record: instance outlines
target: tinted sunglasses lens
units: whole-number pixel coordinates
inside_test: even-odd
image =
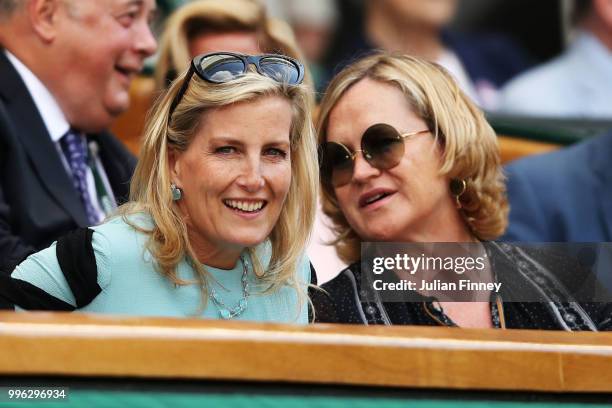
[[[292,61],[279,57],[270,57],[262,58],[259,63],[260,73],[277,81],[294,85],[300,83],[300,73],[299,69]]]
[[[362,149],[367,152],[366,159],[373,166],[380,169],[389,169],[399,164],[404,153],[404,144],[402,139],[396,129],[389,125],[385,124],[376,124],[366,130],[362,138]]]
[[[212,82],[219,83],[227,82],[245,73],[246,69],[244,62],[235,56],[223,54],[215,54],[206,57],[201,60],[199,65],[200,71],[206,79]]]
[[[351,180],[353,168],[353,161],[348,151],[342,146],[336,143],[328,142],[323,145],[321,152],[321,174],[324,184],[334,187],[338,187],[348,183]]]

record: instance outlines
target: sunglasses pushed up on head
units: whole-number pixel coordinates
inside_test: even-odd
[[[392,168],[399,164],[404,154],[404,143],[405,139],[421,134],[428,133],[428,129],[406,133],[400,133],[393,126],[382,123],[371,125],[364,133],[361,139],[361,149],[353,152],[343,144],[335,142],[326,142],[321,145],[319,151],[319,160],[322,180],[327,187],[336,188],[348,184],[353,176],[354,164],[357,154],[361,152],[365,160],[372,166],[378,169],[384,170]]]
[[[298,85],[302,83],[304,76],[304,67],[300,62],[292,58],[278,54],[267,54],[255,56],[226,52],[217,52],[196,56],[191,62],[189,70],[183,82],[170,107],[169,118],[171,118],[172,114],[184,95],[194,73],[207,82],[220,84],[239,78],[247,73],[250,65],[254,66],[259,74],[270,78],[280,83],[291,85]]]

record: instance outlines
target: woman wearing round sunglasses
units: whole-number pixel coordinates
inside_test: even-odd
[[[318,124],[323,210],[333,221],[337,236],[336,247],[339,256],[351,265],[332,280],[322,285],[325,291],[312,293],[318,321],[344,323],[442,325],[467,327],[534,328],[577,330],[603,329],[610,314],[596,305],[580,305],[575,302],[566,307],[557,306],[543,293],[541,303],[504,303],[502,298],[491,291],[486,298],[471,302],[439,301],[432,293],[417,286],[410,290],[410,300],[387,302],[374,292],[361,265],[361,244],[367,242],[434,243],[466,243],[484,251],[485,242],[501,236],[507,224],[508,208],[496,137],[483,115],[465,95],[446,71],[437,65],[413,57],[385,54],[375,54],[356,62],[337,75],[331,82],[321,103]],[[540,290],[515,267],[516,258],[509,258],[503,246],[492,242],[485,245],[495,269],[502,264],[510,272],[509,287],[516,283],[523,290],[528,287],[540,296]]]
[[[91,229],[80,231],[25,260],[12,274],[12,301],[24,309],[40,308],[123,314],[218,318],[307,323],[306,295],[311,271],[304,250],[316,209],[317,181],[316,144],[310,116],[307,89],[300,84],[304,75],[303,65],[293,59],[277,55],[251,56],[227,53],[215,53],[196,57],[189,70],[174,81],[167,93],[158,100],[148,119],[138,166],[132,180],[130,202],[121,207],[118,215]]]

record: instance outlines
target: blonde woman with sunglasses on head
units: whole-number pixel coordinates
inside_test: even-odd
[[[156,104],[149,117],[139,162],[131,186],[131,201],[120,208],[119,214],[94,228],[77,231],[49,248],[31,256],[16,268],[2,293],[23,309],[80,310],[90,312],[141,315],[215,318],[307,323],[307,292],[311,271],[304,250],[314,217],[318,178],[314,134],[311,123],[307,90],[301,84],[304,74],[303,66],[294,59],[278,55],[251,56],[229,53],[216,53],[195,57],[189,70],[174,81],[169,90]]]
[[[332,80],[320,105],[318,125],[323,211],[334,221],[337,254],[350,266],[312,295],[318,321],[342,323],[439,325],[486,328],[535,328],[575,330],[596,330],[610,328],[610,307],[606,304],[579,304],[568,299],[567,305],[556,304],[529,273],[516,265],[530,264],[532,259],[505,246],[491,241],[503,234],[507,224],[508,207],[496,136],[482,113],[460,89],[448,73],[439,65],[408,56],[379,53],[361,59],[342,71]],[[410,291],[410,301],[385,302],[370,283],[371,270],[362,270],[362,243],[466,243],[487,255],[488,280],[502,281],[503,292],[485,292],[486,298],[470,302],[446,301],[431,295],[431,290],[420,291],[418,286]],[[504,303],[504,295],[521,292],[534,294],[538,301],[531,303]],[[562,286],[553,275],[547,287],[561,290]]]

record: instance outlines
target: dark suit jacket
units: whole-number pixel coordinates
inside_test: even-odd
[[[86,212],[64,167],[56,148],[51,140],[44,123],[26,87],[18,74],[0,47],[0,272],[10,273],[17,263],[31,253],[46,247],[63,234],[77,227],[87,226]],[[120,201],[127,198],[130,180],[136,160],[115,137],[106,132],[87,136],[97,141],[101,160],[116,198]]]
[[[508,183],[507,183],[510,206],[510,225],[503,239],[508,241],[563,242],[612,242],[612,132],[552,153],[521,159],[507,166]]]
[[[508,37],[500,34],[492,34],[470,35],[446,31],[443,36],[444,43],[457,54],[474,84],[485,81],[497,89],[514,77],[531,66],[531,60],[524,50]]]

